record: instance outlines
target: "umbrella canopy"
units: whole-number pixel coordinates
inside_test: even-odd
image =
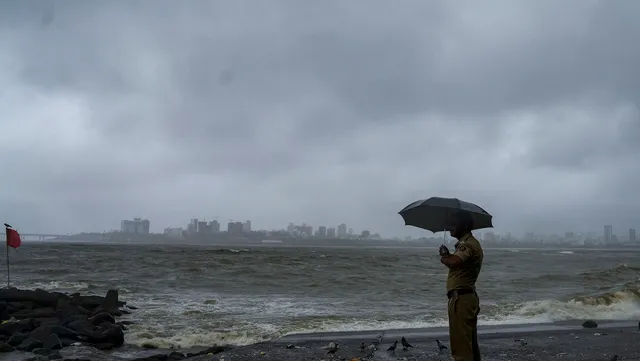
[[[405,225],[413,226],[434,232],[446,231],[451,224],[455,215],[460,212],[468,213],[472,221],[472,230],[486,228],[492,228],[492,216],[478,205],[460,200],[456,198],[449,198],[433,197],[425,200],[421,200],[411,203],[399,212],[405,221]]]

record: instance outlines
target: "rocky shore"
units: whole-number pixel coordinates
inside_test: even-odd
[[[436,346],[436,338],[448,345],[447,330],[384,330],[380,345],[373,355],[360,347],[378,339],[373,332],[347,332],[331,334],[313,334],[291,335],[278,340],[240,347],[215,346],[193,350],[157,350],[143,349],[124,344],[124,335],[130,322],[119,320],[121,316],[135,312],[136,308],[120,301],[116,290],[109,290],[105,296],[66,294],[41,290],[0,289],[0,360],[15,361],[75,360],[84,361],[229,361],[368,360],[449,360],[448,351],[440,352]],[[495,361],[518,360],[546,361],[555,360],[608,361],[618,355],[620,361],[640,360],[640,324],[606,322],[599,324],[593,321],[580,322],[576,321],[558,325],[525,327],[509,326],[486,328],[479,335],[483,360]],[[400,346],[393,352],[388,352],[386,348],[405,336],[414,347],[404,351]],[[329,340],[338,345],[335,354],[329,353]]]
[[[93,357],[84,356],[80,358],[69,355],[66,349],[72,347],[78,350],[108,351],[124,346],[124,333],[131,322],[116,320],[120,316],[131,313],[135,308],[118,299],[118,290],[109,290],[104,297],[91,295],[67,294],[42,290],[22,290],[14,288],[0,289],[0,359],[8,359],[2,355],[16,351],[21,354],[30,353],[30,360],[82,359],[89,360]],[[174,352],[146,356],[137,360],[180,360],[201,355],[212,355],[229,349],[217,346],[189,354]]]

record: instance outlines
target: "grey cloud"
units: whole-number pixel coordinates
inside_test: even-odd
[[[0,109],[5,129],[32,139],[29,145],[16,140],[1,145],[0,167],[12,170],[2,183],[8,191],[0,194],[1,215],[44,231],[116,227],[120,218],[138,215],[151,217],[156,231],[198,215],[254,219],[255,225],[271,229],[295,220],[326,224],[347,222],[355,228],[366,227],[389,234],[423,234],[403,227],[396,211],[416,198],[438,194],[463,197],[487,206],[503,230],[590,228],[607,221],[618,227],[631,227],[640,196],[630,191],[640,176],[638,157],[640,64],[638,3],[627,1],[501,1],[465,6],[447,1],[407,2],[401,7],[385,1],[304,3],[297,1],[247,2],[171,1],[51,2],[0,3],[0,64],[10,71],[0,74]]]

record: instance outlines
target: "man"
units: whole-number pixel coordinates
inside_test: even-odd
[[[444,244],[440,248],[441,263],[448,267],[447,287],[450,346],[454,361],[481,361],[477,337],[477,319],[479,312],[479,299],[476,293],[475,284],[481,269],[483,260],[483,251],[479,242],[471,233],[473,222],[469,214],[461,212],[455,215],[454,219],[449,229],[450,235],[458,240],[455,246],[455,251],[452,255]]]

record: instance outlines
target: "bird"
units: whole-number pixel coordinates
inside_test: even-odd
[[[365,351],[365,347],[366,347],[364,342],[362,342],[360,347],[360,351],[363,352]]]
[[[443,345],[440,341],[436,339],[437,345],[440,353],[444,352],[443,351],[448,349],[447,347]]]
[[[381,344],[384,336],[384,332],[382,332],[373,343],[377,345]]]
[[[366,357],[372,357],[377,350],[378,348],[376,347],[378,346],[373,343],[371,343],[366,349]]]
[[[610,360],[611,361],[618,361],[618,355],[616,354],[614,354]]]
[[[401,338],[401,342],[404,351],[408,350],[408,348],[413,348],[413,346],[408,343],[405,337],[403,337]]]
[[[328,350],[327,354],[331,354],[334,355],[338,350],[339,349],[338,344],[331,341],[328,346]]]
[[[396,339],[394,342],[387,350],[389,353],[389,351],[395,353],[395,350],[397,346],[398,341]]]

